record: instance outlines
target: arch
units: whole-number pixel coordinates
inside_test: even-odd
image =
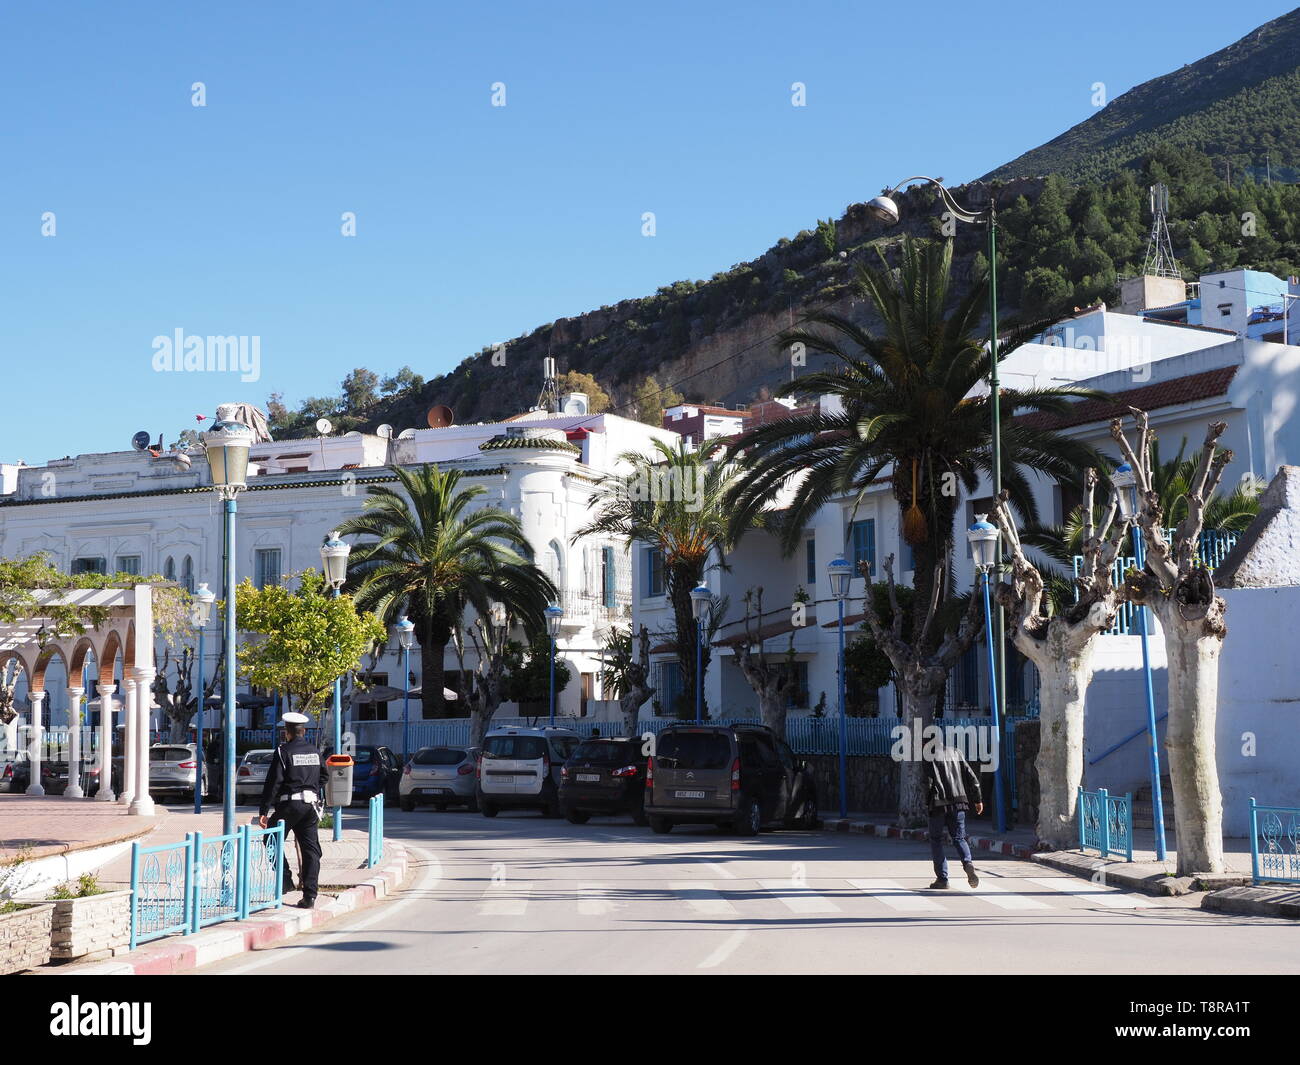
[[[123,651],[123,675],[126,676],[128,670],[134,667],[136,635],[134,622],[132,621],[128,626]]]
[[[44,692],[46,672],[50,663],[57,656],[70,676],[68,659],[62,648],[56,644],[51,644],[41,651],[38,657],[33,670],[29,675],[29,692]]]
[[[17,650],[12,649],[8,650],[0,650],[0,676],[8,667],[10,662],[17,662],[20,673],[28,678],[29,686],[32,674],[32,666]]]
[[[184,558],[181,570],[181,585],[192,595],[195,589],[194,576],[194,565],[192,556],[187,554]]]
[[[98,659],[99,668],[97,678],[101,690],[112,690],[115,684],[115,667],[117,656],[124,653],[124,646],[121,634],[114,628],[109,633],[101,653]]]
[[[80,678],[84,672],[87,657],[94,657],[97,661],[99,656],[89,635],[83,635],[76,642],[68,659],[68,687],[78,687]]]
[[[176,565],[174,557],[168,556],[164,565],[163,575],[166,580],[172,581],[176,581]]]

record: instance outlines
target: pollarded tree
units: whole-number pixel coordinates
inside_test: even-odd
[[[743,631],[735,647],[735,662],[757,697],[763,724],[771,728],[780,738],[785,739],[788,703],[787,692],[793,673],[795,628],[790,629],[788,649],[778,658],[769,658],[765,646],[762,602],[763,588],[745,592],[745,616],[743,620]],[[799,611],[803,609],[803,603],[796,603],[792,609]]]
[[[1034,663],[1040,673],[1040,744],[1036,764],[1040,793],[1037,828],[1038,839],[1056,848],[1066,848],[1077,835],[1077,790],[1083,778],[1083,744],[1085,697],[1093,672],[1092,661],[1096,637],[1114,623],[1120,599],[1112,578],[1114,562],[1122,548],[1128,523],[1117,520],[1117,502],[1112,497],[1099,524],[1094,524],[1094,493],[1099,480],[1095,468],[1086,470],[1081,550],[1084,565],[1074,581],[1079,599],[1053,615],[1046,611],[1043,576],[1025,556],[1015,521],[1005,498],[995,501],[994,516],[1011,558],[1011,580],[997,585],[997,600],[1008,610],[1008,631],[1017,649]]]
[[[606,691],[613,693],[619,702],[626,735],[633,736],[637,734],[640,709],[653,695],[656,689],[649,685],[650,668],[649,657],[649,631],[643,624],[635,640],[630,632],[615,627],[606,635],[601,654],[603,660],[602,685]]]
[[[1215,593],[1212,571],[1197,558],[1207,501],[1211,498],[1233,453],[1216,444],[1226,427],[1224,422],[1210,423],[1186,497],[1186,513],[1174,530],[1172,545],[1165,539],[1165,514],[1154,481],[1153,438],[1145,411],[1130,407],[1138,424],[1138,446],[1131,448],[1119,417],[1111,423],[1111,433],[1133,470],[1137,485],[1137,521],[1145,547],[1145,567],[1128,571],[1122,593],[1128,601],[1151,608],[1160,623],[1166,646],[1168,685],[1168,720],[1166,744],[1174,796],[1178,875],[1223,872],[1222,805],[1215,751],[1219,659],[1227,629],[1224,619],[1227,603]]]

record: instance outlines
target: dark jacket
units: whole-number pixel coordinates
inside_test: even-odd
[[[321,796],[326,775],[323,760],[317,747],[303,736],[282,744],[277,747],[266,777],[260,805],[260,814],[266,816],[282,796],[305,790],[310,790]]]
[[[950,808],[963,809],[983,803],[978,776],[955,747],[945,747],[926,760],[926,774],[928,783],[927,804],[929,811],[935,811]]]

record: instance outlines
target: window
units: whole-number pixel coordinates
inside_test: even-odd
[[[187,555],[184,560],[182,568],[182,577],[181,582],[187,591],[192,594],[195,590],[194,577],[194,569],[192,557]]]
[[[414,765],[457,766],[467,759],[467,753],[464,749],[450,748],[424,748],[417,752],[412,759]]]
[[[522,760],[540,760],[547,754],[546,742],[541,737],[514,735],[503,735],[486,738],[483,750],[484,759],[499,758]]]
[[[176,567],[174,558],[168,557],[165,562],[163,574],[164,578],[169,581],[175,581],[176,577]]]
[[[696,770],[720,770],[729,768],[732,756],[730,743],[722,733],[670,731],[660,737],[657,747],[657,765],[665,769]]]
[[[659,549],[646,547],[643,552],[645,571],[645,589],[642,597],[660,596],[665,594],[664,570],[664,558],[662,553]]]
[[[866,519],[852,522],[850,526],[850,538],[853,555],[852,559],[854,574],[860,573],[859,565],[864,562],[868,563],[870,572],[874,575],[876,558],[874,523],[874,519]]]
[[[102,557],[79,557],[73,559],[71,566],[71,575],[90,573],[99,574],[106,574],[106,559]]]
[[[797,661],[793,663],[780,663],[777,668],[790,678],[785,691],[786,702],[787,708],[802,708],[810,705],[810,701],[808,689],[808,663],[804,661]]]
[[[603,546],[601,550],[603,605],[606,609],[614,609],[616,605],[616,566],[614,552],[614,548],[610,546]]]
[[[684,692],[684,680],[680,664],[675,661],[661,663],[658,689],[659,701],[665,715],[672,715],[678,699]]]
[[[141,560],[141,556],[137,555],[124,556],[118,555],[116,561],[116,572],[134,575],[140,575]]]
[[[281,552],[279,548],[273,549],[260,549],[255,552],[255,575],[254,582],[257,588],[261,589],[270,585],[278,585],[281,580]]]
[[[816,554],[815,547],[815,539],[811,538],[806,541],[805,553],[806,555],[806,579],[811,589],[815,589],[817,585]]]

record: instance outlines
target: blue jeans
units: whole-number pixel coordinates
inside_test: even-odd
[[[972,861],[971,851],[966,836],[965,811],[948,807],[929,813],[928,825],[929,837],[935,874],[940,879],[948,879],[948,864],[943,852],[943,832],[946,827],[964,865]]]

